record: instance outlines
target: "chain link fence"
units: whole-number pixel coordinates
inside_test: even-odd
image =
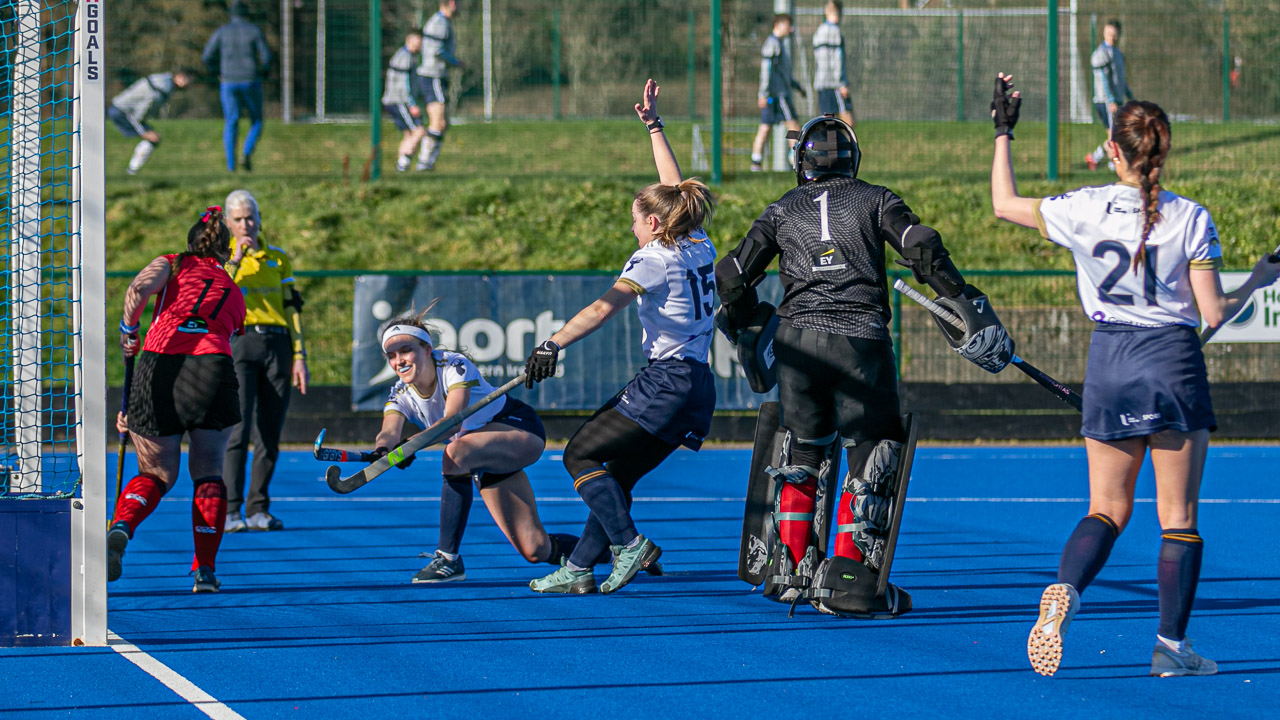
[[[1250,171],[1270,169],[1280,158],[1280,88],[1275,69],[1280,58],[1280,0],[1145,0],[1057,0],[1056,38],[1049,33],[1048,3],[1011,0],[867,0],[845,3],[842,20],[853,109],[865,141],[928,143],[935,152],[916,155],[904,172],[944,172],[982,153],[992,78],[997,71],[1013,72],[1025,96],[1022,141],[1046,146],[1035,162],[1083,170],[1083,156],[1104,137],[1094,117],[1091,57],[1108,19],[1120,20],[1130,86],[1138,97],[1160,103],[1176,121],[1175,170]],[[662,112],[692,122],[694,151],[710,152],[712,114],[724,119],[724,171],[745,170],[751,135],[760,121],[756,103],[761,48],[778,3],[770,0],[719,0],[722,104],[712,105],[712,0],[461,0],[453,23],[464,68],[452,74],[449,110],[455,122],[596,120],[629,117],[643,79],[654,76],[663,85]],[[436,0],[261,0],[249,3],[249,18],[263,27],[276,58],[264,82],[268,119],[277,122],[369,122],[371,92],[392,53],[436,11]],[[182,0],[117,0],[108,15],[113,91],[150,72],[200,65],[201,27],[211,33],[227,17],[220,3]],[[814,32],[822,21],[822,0],[789,2],[795,17],[794,51],[796,80],[811,88]],[[216,79],[206,74],[204,83],[175,97],[167,111],[169,118],[219,118]],[[816,113],[815,92],[795,99],[804,116]],[[372,32],[380,35],[381,55],[370,58]],[[521,165],[512,174],[546,172],[544,167]],[[1059,124],[1056,133],[1045,126],[1052,110]],[[263,137],[268,146],[283,134],[278,130]]]

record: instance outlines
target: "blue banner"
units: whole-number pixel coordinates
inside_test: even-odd
[[[427,318],[439,348],[461,351],[469,356],[493,385],[498,385],[522,373],[529,352],[612,286],[614,276],[605,273],[573,274],[427,274],[416,276],[363,275],[355,278],[352,369],[352,404],[357,410],[380,410],[396,377],[383,356],[377,330],[389,318],[436,303]],[[641,351],[642,330],[635,305],[562,353],[556,376],[530,389],[513,392],[539,410],[595,410],[618,392],[647,361]],[[717,331],[709,362],[717,378],[717,410],[749,410],[776,398],[776,390],[762,396],[752,392],[739,365],[732,345]],[[777,304],[782,292],[776,275],[769,275],[759,287],[760,298]]]

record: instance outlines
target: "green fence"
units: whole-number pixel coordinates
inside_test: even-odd
[[[1017,344],[1017,353],[1062,382],[1078,384],[1083,380],[1090,335],[1094,324],[1081,312],[1072,271],[968,271],[965,276],[986,291]],[[350,382],[354,277],[364,274],[419,274],[411,271],[348,270],[344,271],[295,271],[300,288],[308,301],[304,315],[313,384],[347,386]],[[1009,371],[994,376],[959,358],[945,343],[926,310],[894,293],[894,330],[902,377],[905,381],[956,383],[1025,383],[1025,376]],[[1220,382],[1272,381],[1280,361],[1280,343],[1211,344],[1205,352],[1212,380]],[[119,316],[123,293],[134,273],[110,271],[108,275],[108,321]],[[108,364],[111,384],[119,385],[123,372],[118,346],[112,346]],[[601,287],[607,286],[615,273],[599,272]],[[911,282],[909,273],[893,271],[889,282],[899,277]]]
[[[853,106],[864,141],[930,146],[894,169],[907,172],[942,173],[984,149],[991,81],[996,71],[1014,72],[1025,95],[1023,144],[1038,143],[1034,168],[1054,178],[1057,171],[1084,171],[1083,155],[1103,138],[1093,118],[1090,54],[1108,18],[1121,19],[1131,87],[1139,97],[1161,103],[1175,120],[1175,171],[1268,171],[1280,161],[1280,45],[1280,1],[1090,0],[952,0],[945,2],[849,1],[842,17]],[[719,140],[726,174],[746,170],[751,135],[759,119],[756,104],[760,46],[770,30],[773,0],[463,0],[454,23],[464,69],[451,76],[451,114],[457,123],[520,121],[527,124],[629,117],[645,77],[654,77],[663,85],[662,106],[666,119],[690,122],[678,129],[709,170]],[[364,150],[347,143],[310,140],[289,146],[293,130],[269,126],[261,147],[302,161],[261,165],[267,172],[338,174],[343,156],[359,170],[368,152],[371,89],[393,51],[435,11],[435,0],[317,0],[277,3],[264,0],[252,5],[251,19],[263,27],[277,58],[264,84],[269,121],[364,123]],[[203,39],[192,28],[214,29],[226,18],[217,3],[170,0],[119,0],[108,9],[112,93],[145,73],[198,63]],[[811,39],[821,20],[822,0],[794,0],[796,79],[808,86],[813,70]],[[177,94],[166,114],[170,118],[219,118],[216,79],[207,77],[199,86]],[[559,169],[550,155],[543,162],[511,164],[510,175],[535,175]],[[723,103],[712,107],[712,69],[720,72]],[[796,99],[802,116],[816,113],[814,93]],[[546,148],[545,131],[529,129],[527,141]],[[517,143],[525,131],[518,126],[502,129],[506,139]],[[384,146],[393,146],[397,133],[383,127]],[[561,131],[572,145],[577,129],[567,124]],[[712,116],[725,123],[718,138],[712,132]],[[206,141],[216,156],[218,134],[213,130]],[[713,10],[722,21],[713,33]]]

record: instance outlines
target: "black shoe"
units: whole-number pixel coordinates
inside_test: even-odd
[[[434,555],[433,560],[413,577],[412,583],[435,583],[465,580],[465,569],[460,554],[452,561],[437,550]]]
[[[117,580],[122,576],[122,559],[127,545],[130,540],[130,536],[126,524],[122,522],[117,522],[110,527],[107,537],[107,578],[109,582]]]
[[[195,578],[192,593],[215,593],[219,591],[220,583],[213,571],[205,567],[199,567],[195,573]]]
[[[243,158],[242,167],[245,172],[252,172],[252,161],[251,156],[247,155]]]

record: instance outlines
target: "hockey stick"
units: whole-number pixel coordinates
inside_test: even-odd
[[[126,449],[129,437],[128,432],[120,432],[119,437],[117,464],[117,478],[114,504],[118,505],[122,489]],[[128,408],[128,403],[134,371],[135,356],[128,356],[124,358],[125,368],[124,385],[122,393],[121,412],[127,416]],[[112,515],[108,519],[109,524],[114,517],[114,505]]]
[[[315,440],[313,453],[316,460],[331,462],[361,462],[370,463],[378,458],[371,452],[322,447],[322,442],[325,435],[326,429],[322,429]]]
[[[1234,315],[1230,318],[1225,318],[1219,326],[1213,327],[1207,327],[1200,337],[1201,347],[1206,346],[1213,336],[1234,317]],[[1271,254],[1272,259],[1280,255],[1280,245]],[[1244,309],[1246,303],[1242,303],[1236,314]],[[1280,259],[1275,260],[1270,260],[1270,262],[1275,262],[1280,261]]]
[[[454,434],[466,419],[526,381],[525,372],[521,374],[476,402],[438,424],[412,436],[385,456],[375,461],[362,470],[348,477],[342,477],[338,465],[330,465],[326,472],[326,482],[333,491],[340,494],[347,494],[363,486],[388,470],[393,465],[400,462],[420,450],[440,442]]]
[[[1013,365],[1040,385],[1048,390],[1065,403],[1070,404],[1076,411],[1082,411],[1082,396],[1016,355],[1010,360]],[[965,328],[963,322],[952,313],[910,286],[900,279],[894,281],[894,289],[920,304],[944,321],[963,332]]]

